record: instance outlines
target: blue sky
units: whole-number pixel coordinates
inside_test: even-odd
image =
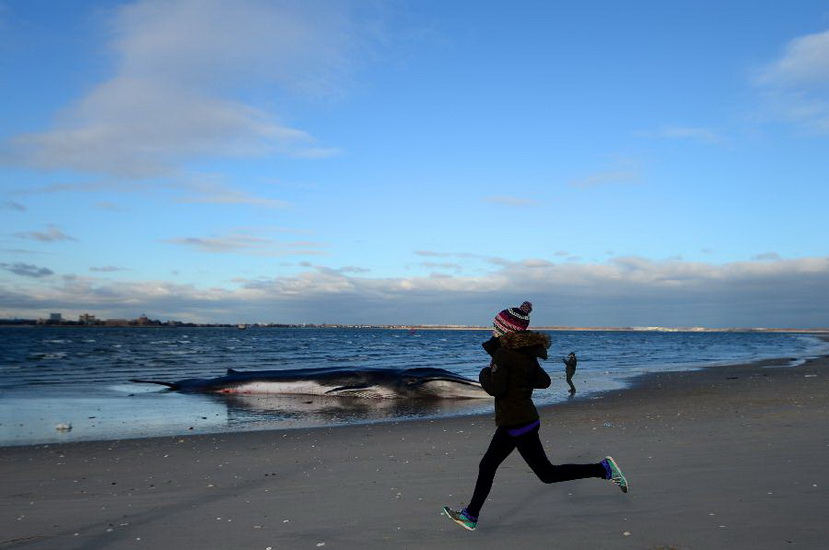
[[[176,0],[98,1],[0,0],[0,294],[0,317],[42,317],[57,311],[69,319],[86,312],[105,318],[149,317],[208,322],[444,323],[484,325],[503,307],[533,301],[533,324],[598,326],[827,327],[829,317],[829,3],[803,0],[793,4],[745,2],[533,2]]]

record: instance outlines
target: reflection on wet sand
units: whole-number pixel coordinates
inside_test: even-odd
[[[240,424],[263,423],[272,424],[276,427],[345,424],[438,416],[481,413],[491,409],[492,405],[488,400],[475,399],[459,400],[443,400],[369,399],[303,395],[213,395],[209,398],[226,404],[229,425]]]

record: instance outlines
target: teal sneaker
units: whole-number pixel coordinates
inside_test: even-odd
[[[606,479],[619,486],[623,493],[627,493],[629,485],[626,478],[615,461],[611,456],[607,456],[601,463],[605,468],[607,472],[607,476]]]
[[[477,518],[473,519],[467,512],[466,509],[459,511],[454,510],[445,505],[443,508],[443,513],[450,519],[465,529],[472,531],[476,529],[477,523]]]

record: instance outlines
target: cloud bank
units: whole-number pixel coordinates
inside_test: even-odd
[[[192,285],[158,281],[117,282],[101,278],[69,275],[32,280],[39,271],[36,266],[18,266],[25,276],[19,285],[0,289],[0,316],[41,316],[50,311],[62,311],[69,316],[89,311],[103,317],[134,317],[143,312],[160,318],[207,322],[360,323],[388,324],[400,323],[488,325],[496,311],[527,299],[534,302],[534,325],[591,326],[673,326],[810,328],[829,327],[829,257],[740,262],[718,265],[677,261],[656,262],[629,256],[601,264],[556,263],[544,260],[502,261],[500,267],[483,276],[437,276],[402,278],[370,278],[360,268],[335,269],[311,266],[299,275],[237,279],[221,287],[201,288]]]

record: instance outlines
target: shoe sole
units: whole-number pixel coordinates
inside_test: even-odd
[[[615,460],[611,456],[607,456],[606,459],[611,465],[611,469],[618,473],[623,481],[624,485],[618,485],[623,493],[628,493],[629,484],[626,478],[619,467]]]
[[[470,531],[474,531],[476,527],[470,527],[461,520],[455,518],[452,510],[448,506],[444,506],[442,510],[445,515],[452,521],[458,525],[459,525],[465,529]]]

